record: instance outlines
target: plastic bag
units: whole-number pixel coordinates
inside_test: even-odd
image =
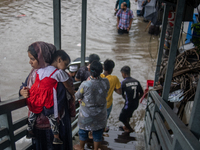
[[[184,96],[182,96],[184,91],[182,90],[177,90],[169,94],[168,101],[173,102],[181,102],[179,101],[183,100]]]

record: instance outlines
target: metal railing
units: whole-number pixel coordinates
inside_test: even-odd
[[[10,150],[16,150],[16,142],[26,136],[26,132],[27,118],[29,117],[23,117],[13,122],[13,117],[11,112],[15,110],[20,109],[24,107],[26,107],[26,99],[21,97],[19,98],[18,98],[1,102],[0,103],[0,150],[5,150],[3,149]],[[72,136],[75,136],[79,129],[77,125],[79,112],[79,108],[77,108],[76,111],[77,113],[75,118],[71,125],[72,127]],[[23,150],[31,150],[32,148],[32,144],[30,143],[23,148]],[[80,84],[80,82],[75,82],[74,85],[74,87],[78,87]]]
[[[192,133],[189,129],[178,117],[163,99],[160,97],[156,91],[151,91],[149,94],[148,102],[146,111],[145,120],[145,137],[146,149],[159,150],[162,148],[164,150],[200,150],[200,145],[199,141]],[[168,132],[169,128],[173,133],[171,134]]]

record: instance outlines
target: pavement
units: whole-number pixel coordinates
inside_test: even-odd
[[[144,136],[143,134],[139,134],[134,132],[132,133],[127,133],[123,131],[111,130],[107,133],[104,133],[103,140],[101,144],[101,150],[143,150],[145,149]],[[85,150],[92,150],[93,148],[93,141],[94,140],[90,139],[87,142],[86,146],[85,144]],[[78,137],[74,138],[77,140],[78,140]]]

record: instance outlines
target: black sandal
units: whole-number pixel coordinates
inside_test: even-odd
[[[122,131],[124,131],[123,126],[119,126],[119,130]]]

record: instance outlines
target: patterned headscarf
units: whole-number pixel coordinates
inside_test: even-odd
[[[52,58],[53,60],[53,55],[56,50],[56,47],[52,44],[44,42],[39,41],[34,43],[33,43],[29,46],[32,46],[36,52],[38,56],[37,59],[41,69],[42,68],[43,68],[47,66],[53,61]],[[30,73],[29,76],[28,80],[27,84],[28,82],[28,86],[30,89],[32,85],[35,81],[35,73],[37,69],[35,69],[33,68]]]

